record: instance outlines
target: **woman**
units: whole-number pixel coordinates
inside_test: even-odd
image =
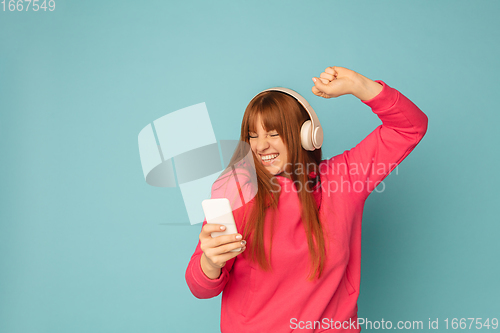
[[[301,104],[291,96],[278,92],[262,92],[251,100],[243,117],[240,140],[249,143],[254,159],[258,185],[256,196],[249,202],[233,212],[239,233],[212,238],[210,233],[221,230],[221,225],[203,224],[198,245],[186,269],[186,281],[194,296],[201,298],[216,297],[222,290],[221,332],[289,332],[293,331],[314,332],[332,331],[359,332],[361,328],[357,323],[357,300],[359,295],[361,251],[361,222],[365,200],[377,186],[418,144],[427,131],[427,116],[402,94],[381,81],[373,81],[349,69],[340,67],[328,67],[315,81],[311,92],[320,97],[329,98],[352,94],[370,107],[383,123],[353,148],[327,160],[321,160],[321,149],[310,151],[301,147],[300,127],[309,117]],[[240,247],[240,252],[229,252]]]

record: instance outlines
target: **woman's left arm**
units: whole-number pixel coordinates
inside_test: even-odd
[[[427,132],[428,117],[412,102],[397,90],[390,87],[382,81],[373,81],[351,70],[340,67],[328,67],[319,79],[314,78],[315,84],[312,90],[316,95],[326,98],[336,97],[346,94],[352,94],[359,98],[363,103],[370,107],[383,123],[379,126],[356,146],[340,155],[329,160],[329,164],[339,164],[347,166],[339,170],[347,170],[345,174],[355,189],[363,189],[359,192],[365,199],[374,189],[416,146]]]

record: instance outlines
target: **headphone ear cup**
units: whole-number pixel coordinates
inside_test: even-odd
[[[322,145],[324,137],[323,130],[321,126],[315,128],[313,135],[313,143],[315,148],[318,149],[322,147]]]
[[[301,140],[302,146],[305,150],[314,151],[315,149],[312,142],[312,124],[311,120],[308,120],[302,124],[300,135],[301,135]]]

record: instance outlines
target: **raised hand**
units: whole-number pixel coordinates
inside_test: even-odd
[[[312,92],[316,95],[325,98],[331,98],[352,93],[355,79],[357,73],[349,69],[336,66],[331,67],[327,67],[324,72],[320,74],[319,78],[314,77],[313,80],[315,84],[312,88]]]
[[[313,78],[314,84],[311,91],[316,95],[325,98],[330,98],[337,97],[348,94],[352,94],[360,99],[360,100],[365,101],[375,97],[377,95],[382,91],[382,85],[365,77],[359,73],[343,67],[334,66],[332,67],[327,67],[324,72],[320,74],[319,78],[315,77]]]

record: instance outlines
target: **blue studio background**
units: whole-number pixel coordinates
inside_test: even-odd
[[[185,269],[198,241],[201,224],[190,226],[179,188],[155,188],[145,183],[138,151],[137,134],[146,125],[168,113],[205,101],[217,139],[238,139],[243,111],[255,93],[272,86],[286,86],[303,94],[318,113],[326,132],[323,157],[330,157],[354,146],[382,122],[353,95],[327,100],[312,95],[312,79],[329,66],[348,67],[372,79],[380,79],[405,94],[429,116],[429,130],[420,144],[385,181],[385,191],[369,196],[364,213],[361,291],[358,316],[374,321],[440,320],[439,331],[445,331],[444,318],[500,318],[499,255],[498,191],[500,159],[498,155],[500,113],[496,104],[499,68],[500,1],[276,1],[268,2],[66,1],[56,0],[56,11],[10,11],[0,6],[0,133],[1,137],[0,264],[0,332],[219,332],[220,297],[200,301],[191,294],[184,280]]]

